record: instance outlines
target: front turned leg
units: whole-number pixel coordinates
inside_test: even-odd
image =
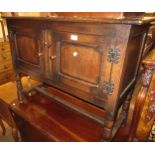
[[[24,102],[23,91],[22,82],[21,81],[21,77],[19,73],[18,74],[17,72],[16,77],[17,91],[18,99],[20,103],[23,103]]]
[[[108,141],[111,141],[112,135],[112,129],[114,122],[115,121],[107,120],[106,119],[104,126],[103,133],[103,137],[102,141],[106,141],[104,142]]]
[[[122,124],[122,128],[123,127],[126,125],[128,117],[128,113],[130,105],[130,104],[132,97],[132,92],[134,91],[131,91],[128,95],[125,101],[122,106],[122,113],[125,113],[126,114],[126,118],[124,120]]]

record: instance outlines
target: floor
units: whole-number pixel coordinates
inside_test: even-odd
[[[0,90],[2,90],[4,91],[0,91],[0,95],[1,99],[5,101],[6,103],[10,103],[15,99],[17,98],[17,93],[16,82],[8,82],[8,83],[1,85],[0,86]],[[26,89],[24,90],[29,89],[34,86],[39,84],[39,83],[33,80],[28,79],[30,78],[24,77],[22,79],[22,83],[24,89]],[[9,92],[9,96],[8,93],[5,92]]]
[[[16,97],[17,99],[17,95],[16,90],[17,92],[16,86],[16,82],[10,82],[3,85],[0,85],[0,90],[4,90],[2,91],[0,91],[0,95],[1,99],[5,101],[7,103],[11,103]],[[12,142],[14,141],[12,136],[12,132],[11,129],[5,121],[3,121],[6,128],[6,135],[4,136],[1,134],[2,132],[1,126],[0,129],[0,142]],[[39,83],[26,77],[23,77],[22,80],[22,82],[24,90],[29,89],[34,86],[39,84]],[[8,92],[9,90],[9,95],[5,92]]]
[[[0,142],[14,142],[14,140],[12,136],[12,130],[11,129],[5,121],[3,121],[4,124],[6,128],[6,133],[4,137],[1,133],[2,133],[2,130],[0,126]]]

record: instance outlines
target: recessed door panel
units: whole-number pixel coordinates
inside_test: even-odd
[[[15,62],[15,69],[20,72],[22,71],[23,72],[26,74],[32,74],[39,79],[44,73],[43,74],[44,66],[44,58],[43,39],[43,33],[41,30],[37,29],[36,30],[32,27],[27,28],[23,27],[22,29],[13,29],[10,31],[10,35],[12,39],[13,54],[13,58]]]
[[[100,67],[100,53],[93,47],[85,45],[75,44],[62,43],[61,45],[60,52],[60,73],[72,78],[74,78],[74,80],[81,80],[89,83],[96,84],[98,83]]]
[[[106,46],[105,37],[101,36],[85,34],[81,34],[66,32],[59,32],[48,30],[47,41],[47,45],[51,45],[47,49],[50,61],[49,66],[50,70],[49,79],[54,86],[70,94],[74,95],[92,103],[95,101],[95,104],[102,102],[100,101],[96,101],[101,95],[102,91],[101,85],[103,72],[104,67],[102,61],[104,55],[104,50]]]
[[[19,59],[20,59],[33,64],[35,65],[39,65],[39,60],[38,51],[39,49],[37,40],[33,37],[32,36],[28,36],[20,34],[19,36],[17,33],[16,38],[16,42],[17,48]]]

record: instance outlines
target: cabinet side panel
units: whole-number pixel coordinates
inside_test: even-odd
[[[146,33],[147,29],[146,28],[141,30],[142,31],[137,33],[133,31],[135,31],[137,30],[137,28],[134,30],[134,26],[132,30],[131,29],[131,34],[129,39],[127,48],[126,52],[126,56],[124,64],[125,65],[122,78],[122,83],[120,91],[121,94],[120,97],[124,97],[123,96],[133,85],[136,80],[137,73],[139,66],[143,50],[144,45],[146,38]]]

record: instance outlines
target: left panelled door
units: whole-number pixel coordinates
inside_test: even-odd
[[[15,27],[11,27],[9,30],[10,35],[13,46],[12,49],[13,54],[15,63],[13,64],[17,64],[15,66],[15,70],[23,72],[27,74],[33,75],[37,77],[41,77],[44,73],[43,74],[44,68],[44,59],[43,36],[43,31],[39,28],[36,26],[31,26],[31,23],[26,23],[25,28],[22,22],[21,26],[20,24],[15,25],[17,26]]]

